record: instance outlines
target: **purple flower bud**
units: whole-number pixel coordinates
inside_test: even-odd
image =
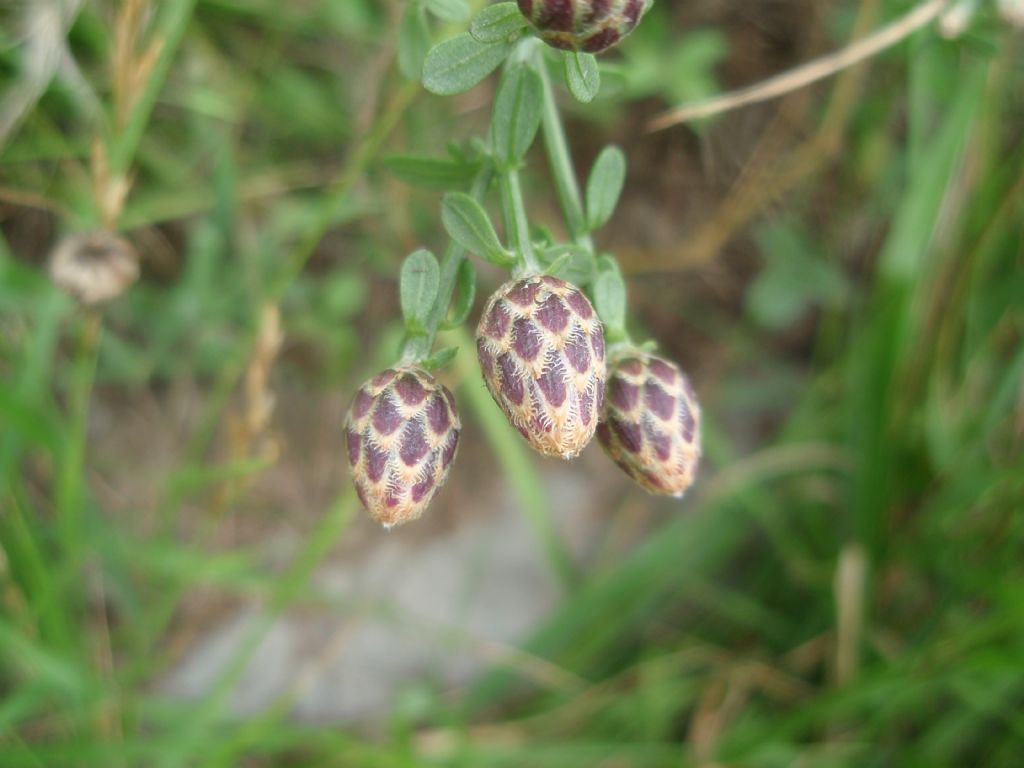
[[[701,416],[696,396],[688,379],[674,363],[653,355],[632,353],[613,360],[611,366],[598,438],[605,451],[634,481],[652,493],[681,497],[695,480],[701,452]]]
[[[478,355],[485,381],[493,397],[514,427],[542,454],[569,459],[577,455],[594,436],[603,399],[605,376],[605,344],[602,326],[590,302],[579,289],[563,280],[550,276],[532,276],[506,283],[488,300],[477,330]]]
[[[347,453],[357,494],[365,507],[378,522],[390,528],[419,518],[434,496],[446,480],[457,449],[461,424],[452,393],[419,366],[385,370],[363,385],[354,398],[346,420]]]
[[[518,0],[518,6],[538,35],[548,44],[559,49],[595,53],[602,51],[616,44],[636,26],[646,9],[648,0]]]

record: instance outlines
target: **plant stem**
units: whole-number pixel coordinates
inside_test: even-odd
[[[79,605],[81,601],[81,584],[88,554],[85,510],[89,500],[85,481],[89,415],[98,362],[99,346],[103,326],[101,313],[87,309],[79,330],[78,348],[74,356],[68,383],[68,421],[55,477],[55,493],[56,531],[62,550],[65,568],[57,579],[66,605]]]
[[[543,551],[552,574],[566,593],[571,593],[579,579],[571,555],[556,526],[551,505],[544,491],[544,485],[526,445],[515,431],[509,428],[507,421],[486,390],[475,383],[479,380],[479,365],[473,349],[473,339],[463,328],[453,332],[460,350],[455,360],[463,386],[459,395],[466,399],[502,467],[503,475],[520,500],[527,522]]]
[[[593,242],[587,229],[581,194],[569,149],[560,113],[557,104],[547,65],[543,52],[538,51],[534,60],[536,70],[540,76],[543,87],[542,127],[549,164],[571,239],[576,244],[593,252]]]
[[[407,363],[424,360],[430,355],[437,332],[448,311],[455,289],[459,268],[466,255],[465,249],[453,241],[449,245],[443,257],[440,269],[440,284],[438,296],[425,323],[426,328],[425,333],[413,336],[407,336],[402,348],[401,361]],[[485,163],[474,179],[470,189],[470,195],[479,202],[483,201],[494,174],[491,164]]]
[[[528,219],[517,169],[507,169],[500,172],[499,183],[506,230],[510,242],[520,261],[516,268],[516,273],[535,274],[543,272],[534,253],[530,236]]]

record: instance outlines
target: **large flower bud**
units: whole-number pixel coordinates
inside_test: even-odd
[[[694,391],[688,379],[674,363],[650,354],[631,353],[612,360],[605,402],[597,437],[607,453],[636,483],[652,493],[681,497],[694,482],[701,453],[701,415]]]
[[[517,0],[520,10],[540,37],[548,44],[560,49],[596,53],[615,45],[636,26],[647,7],[648,0]]]
[[[532,276],[506,283],[488,300],[477,330],[478,356],[486,383],[493,397],[516,429],[542,454],[569,459],[577,455],[595,434],[603,397],[606,372],[603,328],[589,300],[579,289],[563,280],[550,276]]]
[[[390,528],[419,518],[431,500],[446,480],[457,449],[461,425],[452,394],[426,371],[416,366],[385,370],[362,386],[355,396],[346,420],[346,432],[348,456],[357,493],[364,506],[377,521]]]

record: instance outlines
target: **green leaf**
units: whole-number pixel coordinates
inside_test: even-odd
[[[587,53],[565,52],[563,56],[566,84],[573,96],[582,103],[589,103],[596,97],[600,89],[600,73],[596,57],[592,54]]]
[[[421,335],[425,332],[427,319],[438,297],[440,278],[440,269],[435,256],[427,250],[421,249],[409,255],[403,263],[400,280],[400,301],[407,332],[412,335]]]
[[[464,193],[453,192],[445,195],[442,206],[442,222],[450,237],[456,242],[470,252],[500,266],[510,266],[515,263],[515,256],[502,246],[486,212],[475,199]]]
[[[486,7],[474,17],[469,30],[471,35],[478,41],[482,43],[491,43],[515,40],[527,26],[526,20],[515,2],[504,2]]]
[[[750,286],[746,298],[747,309],[755,321],[768,329],[782,329],[801,319],[809,310],[817,306],[836,308],[843,306],[849,295],[849,286],[843,273],[835,264],[829,261],[826,249],[811,240],[807,232],[795,225],[778,223],[758,231],[757,239],[766,259],[765,266]]]
[[[438,95],[452,95],[466,91],[475,86],[497,68],[507,56],[512,47],[510,42],[489,43],[480,43],[468,33],[464,33],[434,46],[428,53],[424,67],[423,83],[426,89]]]
[[[586,196],[587,206],[587,227],[592,231],[606,224],[613,214],[617,205],[624,185],[626,173],[626,160],[624,154],[617,146],[607,146],[596,159],[588,180]]]
[[[393,155],[383,161],[384,167],[397,177],[410,184],[424,188],[445,190],[468,185],[479,169],[479,164],[450,159],[407,155]]]
[[[410,80],[419,81],[422,76],[425,58],[430,47],[431,39],[430,32],[422,2],[418,0],[412,0],[405,9],[399,26],[397,55],[400,69],[403,75]]]
[[[538,254],[540,261],[545,267],[545,272],[578,285],[585,285],[593,281],[595,270],[595,258],[589,249],[571,244],[560,244],[541,249]]]
[[[467,0],[426,0],[427,9],[434,15],[443,21],[458,22],[466,20],[470,14],[470,7]]]
[[[436,371],[448,365],[455,357],[459,348],[455,346],[451,346],[440,350],[429,357],[421,363],[424,368],[431,371]]]
[[[507,166],[519,165],[533,141],[540,124],[543,107],[543,86],[539,73],[523,65],[513,65],[504,72],[495,97],[492,121],[492,131],[494,152],[498,159]]]
[[[609,337],[614,338],[623,335],[626,322],[627,295],[625,283],[618,269],[604,271],[600,274],[595,282],[593,293],[595,307],[605,327]]]
[[[442,328],[449,330],[459,327],[468,319],[474,305],[476,292],[476,270],[472,261],[467,258],[460,262],[456,278],[457,290],[456,301],[451,313],[442,324]]]

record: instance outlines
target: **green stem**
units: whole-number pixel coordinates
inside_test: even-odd
[[[84,317],[79,348],[74,364],[69,395],[70,409],[68,438],[63,442],[64,450],[57,477],[56,498],[59,533],[70,568],[67,574],[72,583],[67,587],[72,590],[78,587],[81,575],[78,570],[83,564],[84,531],[83,510],[86,500],[86,489],[84,483],[88,419],[97,367],[99,343],[102,330],[101,314],[91,311]]]
[[[570,553],[556,527],[550,503],[544,491],[544,486],[528,449],[517,433],[510,428],[504,415],[497,407],[485,388],[477,384],[480,374],[472,337],[463,328],[453,332],[460,351],[455,359],[462,385],[459,396],[467,401],[502,467],[502,473],[519,499],[528,524],[544,553],[551,571],[566,593],[570,593],[578,582],[578,576]]]
[[[406,337],[402,350],[401,359],[404,364],[426,359],[432,350],[437,332],[448,311],[454,293],[460,266],[466,255],[465,249],[453,241],[448,247],[443,257],[440,270],[440,284],[438,296],[425,323],[425,333]],[[483,201],[494,174],[490,163],[485,163],[474,179],[470,189],[470,195],[479,202]]]
[[[530,236],[528,219],[522,194],[518,171],[514,168],[501,171],[499,183],[507,236],[520,261],[516,268],[516,273],[527,274],[536,274],[543,271],[534,253]]]
[[[544,54],[539,50],[535,59],[535,67],[542,81],[543,93],[542,129],[551,172],[570,236],[574,243],[591,251],[594,247],[586,223],[581,194],[569,149],[565,132]]]

